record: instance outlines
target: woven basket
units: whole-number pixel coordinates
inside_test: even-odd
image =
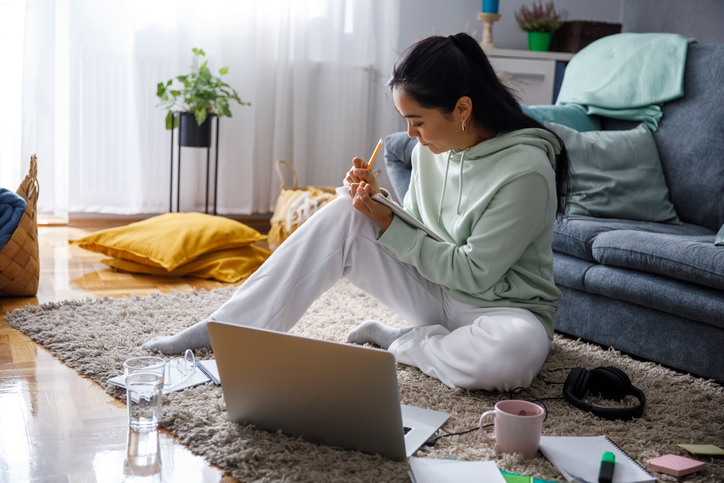
[[[299,187],[297,174],[292,164],[283,160],[278,160],[275,166],[280,182],[279,193],[273,215],[270,221],[271,225],[267,241],[270,249],[274,250],[300,226],[308,217],[337,196],[335,188],[319,186]],[[283,163],[293,174],[293,186],[285,187],[284,177],[280,168]]]
[[[562,23],[561,27],[553,33],[550,46],[550,50],[556,52],[565,52],[576,53],[594,41],[609,35],[617,34],[621,32],[622,24],[592,21],[573,20]]]
[[[37,160],[34,153],[31,157],[29,173],[22,182],[17,190],[17,194],[26,200],[27,205],[17,228],[7,243],[0,251],[0,296],[33,296],[37,294],[39,282],[39,252],[37,218],[37,201],[39,194],[39,186],[37,178]]]

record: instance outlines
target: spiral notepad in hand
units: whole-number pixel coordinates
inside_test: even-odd
[[[376,193],[371,197],[376,201],[381,203],[391,208],[396,215],[411,226],[418,228],[426,232],[434,239],[439,242],[444,242],[445,240],[438,235],[431,229],[418,220],[397,203],[386,197],[381,193]]]

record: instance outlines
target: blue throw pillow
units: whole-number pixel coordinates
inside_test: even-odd
[[[573,173],[571,195],[567,213],[595,217],[682,224],[669,198],[669,193],[652,133],[643,123],[632,130],[579,132],[559,124],[546,123],[547,127],[560,136],[567,148]]]
[[[590,116],[581,109],[574,106],[561,106],[551,105],[529,106],[520,104],[525,114],[543,124],[547,121],[563,125],[580,132],[595,131],[601,130],[600,117],[595,115]]]

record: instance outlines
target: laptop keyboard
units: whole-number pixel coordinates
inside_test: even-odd
[[[404,435],[405,435],[413,429],[409,427],[405,427],[403,426]]]

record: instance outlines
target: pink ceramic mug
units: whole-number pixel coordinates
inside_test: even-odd
[[[504,453],[522,453],[525,459],[533,459],[537,455],[545,413],[541,407],[533,403],[519,400],[505,400],[497,403],[494,410],[483,413],[480,419],[479,426],[483,436],[496,444],[497,449]],[[494,436],[483,429],[484,421],[488,415],[494,417]]]

